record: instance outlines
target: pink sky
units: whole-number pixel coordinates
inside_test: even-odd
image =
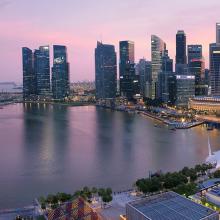
[[[135,55],[136,61],[143,57],[150,60],[150,38],[151,34],[156,34],[166,42],[171,58],[175,59],[175,35],[178,29],[183,29],[187,36],[187,44],[202,44],[206,65],[208,67],[208,51],[209,43],[215,42],[215,23],[220,21],[220,0],[214,0],[209,1],[201,0],[187,0],[183,1],[171,0],[99,0],[40,0],[36,1],[28,0],[0,0],[0,28],[1,32],[0,37],[0,56],[1,60],[0,65],[0,81],[9,81],[22,82],[22,72],[21,47],[26,46],[32,49],[36,48],[41,45],[50,45],[52,50],[52,44],[63,44],[67,46],[69,59],[71,70],[71,81],[86,80],[94,80],[94,50],[97,40],[101,40],[105,43],[114,44],[118,55],[118,45],[120,40],[131,40],[135,42]]]

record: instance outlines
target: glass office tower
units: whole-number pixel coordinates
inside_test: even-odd
[[[220,23],[216,23],[216,43],[220,44]]]
[[[96,94],[96,98],[99,99],[115,98],[116,97],[117,87],[117,64],[115,48],[113,45],[104,44],[100,42],[97,42],[97,46],[95,49],[95,74]]]
[[[211,94],[215,96],[220,96],[220,44],[215,43],[211,43],[209,48],[210,56],[210,69],[211,87]]]
[[[33,55],[32,50],[26,47],[23,47],[22,50],[22,57],[23,75],[23,98],[26,99],[33,99],[36,94],[36,78],[33,67]]]
[[[176,35],[176,62],[175,69],[176,73],[181,74],[187,74],[187,66],[186,49],[186,36],[184,31],[183,30],[179,30]]]
[[[173,74],[173,60],[171,59],[170,58],[168,54],[168,50],[165,50],[165,53],[163,57],[162,58],[162,71],[159,73],[158,78],[158,98],[164,102],[167,103],[171,100],[168,99],[170,99],[169,90],[170,92],[169,85],[170,85],[169,82],[170,78]]]
[[[119,45],[120,51],[119,72],[120,70],[120,95],[129,98],[127,99],[132,99],[133,97],[138,91],[134,91],[139,87],[136,85],[138,83],[137,79],[138,80],[137,76],[135,74],[135,70],[134,51],[134,42],[130,41],[120,41]]]
[[[152,74],[152,66],[150,61],[146,61],[143,57],[143,59],[140,59],[138,64],[136,65],[136,69],[138,76],[139,74],[140,84],[140,94],[145,98],[151,98],[151,92]]]
[[[202,59],[203,55],[202,54],[202,45],[189,45],[188,44],[187,49],[188,65],[190,65],[191,60],[194,59]]]
[[[45,97],[49,95],[50,93],[50,65],[49,50],[49,46],[40,46],[38,50],[35,50],[34,55],[34,70],[36,75],[37,89],[37,95],[43,97]]]
[[[158,91],[158,76],[159,74],[162,70],[162,58],[165,53],[166,47],[166,45],[162,39],[155,35],[152,35],[151,38],[151,50],[152,76],[151,94],[151,98],[153,99],[158,98],[157,89]]]
[[[186,64],[187,60],[186,62],[186,36],[184,31],[183,30],[179,30],[176,35],[176,64]]]
[[[52,88],[53,98],[56,99],[60,100],[66,98],[64,97],[68,97],[70,89],[69,74],[69,64],[67,60],[67,50],[66,46],[58,45],[54,45],[53,48],[53,58],[52,77]]]

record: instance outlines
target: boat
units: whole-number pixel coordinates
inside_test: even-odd
[[[154,128],[155,127],[161,128],[161,125],[157,124],[154,124]]]
[[[209,131],[213,130],[213,127],[212,126],[208,126],[207,129],[207,131]]]
[[[173,128],[169,128],[171,129],[169,130],[176,131],[176,128],[174,127]]]
[[[168,126],[169,130],[175,131],[176,129],[175,125],[170,125]]]

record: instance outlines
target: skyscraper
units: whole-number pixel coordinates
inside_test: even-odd
[[[183,30],[179,30],[176,35],[176,61],[175,70],[177,74],[187,74],[187,66],[186,49],[186,36]]]
[[[208,95],[208,84],[206,84],[205,75],[205,64],[203,58],[199,59],[193,58],[195,59],[191,59],[189,66],[189,72],[190,74],[195,76],[195,95],[198,96],[204,96]]]
[[[176,75],[176,105],[179,106],[187,107],[189,99],[194,97],[195,95],[195,76],[191,75]]]
[[[158,98],[164,102],[166,103],[169,102],[170,94],[169,96],[169,91],[171,91],[169,88],[169,86],[170,76],[173,75],[173,60],[171,59],[170,58],[168,54],[168,50],[165,50],[164,54],[162,58],[162,71],[159,73],[158,78]]]
[[[151,51],[152,69],[152,77],[151,94],[151,98],[153,99],[157,98],[157,93],[158,75],[162,70],[162,58],[164,54],[166,49],[166,45],[163,40],[156,36],[157,35],[152,35],[151,38]]]
[[[206,84],[205,77],[205,65],[202,53],[202,45],[188,45],[187,49],[188,57],[188,66],[189,74],[195,76],[195,95],[198,96],[203,96],[208,95],[208,84]]]
[[[109,45],[101,43],[102,42],[97,42],[97,46],[95,50],[95,75],[96,93],[96,97],[97,99],[104,98],[102,99],[111,98],[115,98],[117,89],[117,64],[115,48],[113,45]]]
[[[29,99],[33,98],[33,97],[36,93],[36,79],[33,67],[33,55],[32,50],[26,47],[23,47],[22,50],[22,55],[23,73],[23,98],[25,99]]]
[[[220,44],[220,23],[216,23],[216,43]]]
[[[64,46],[58,45],[54,45],[53,48],[53,58],[52,77],[52,88],[53,98],[56,99],[63,99],[69,95],[70,86],[69,79],[69,64],[67,60],[67,48]]]
[[[210,69],[211,87],[211,94],[215,96],[220,96],[220,44],[215,43],[211,43],[209,47],[210,59]]]
[[[119,63],[120,79],[120,95],[129,98],[127,99],[132,99],[136,92],[134,91],[137,86],[136,87],[137,79],[136,81],[137,78],[135,74],[135,70],[134,51],[134,42],[130,41],[120,41],[119,45],[120,49],[120,59]]]
[[[151,63],[150,61],[146,61],[143,57],[143,59],[140,59],[138,64],[136,65],[136,69],[140,79],[140,94],[144,97],[151,98],[151,93],[152,69]]]
[[[202,54],[202,45],[188,45],[187,48],[188,64],[190,67],[190,61],[193,59],[202,59],[203,55]]]
[[[49,50],[49,46],[40,46],[38,50],[35,50],[34,55],[34,70],[36,75],[37,89],[37,95],[41,96],[42,97],[48,96],[50,93],[50,65]]]
[[[183,30],[179,30],[176,35],[176,64],[186,64],[186,36],[184,31]]]

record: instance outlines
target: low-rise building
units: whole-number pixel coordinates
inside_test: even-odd
[[[127,220],[166,220],[170,219],[177,220],[189,220],[187,219],[196,220],[218,220],[219,216],[218,212],[194,202],[174,192],[167,192],[155,195],[144,198],[131,202],[126,205],[126,216]]]
[[[189,100],[189,106],[191,109],[203,111],[215,112],[220,111],[220,97],[194,97]]]

